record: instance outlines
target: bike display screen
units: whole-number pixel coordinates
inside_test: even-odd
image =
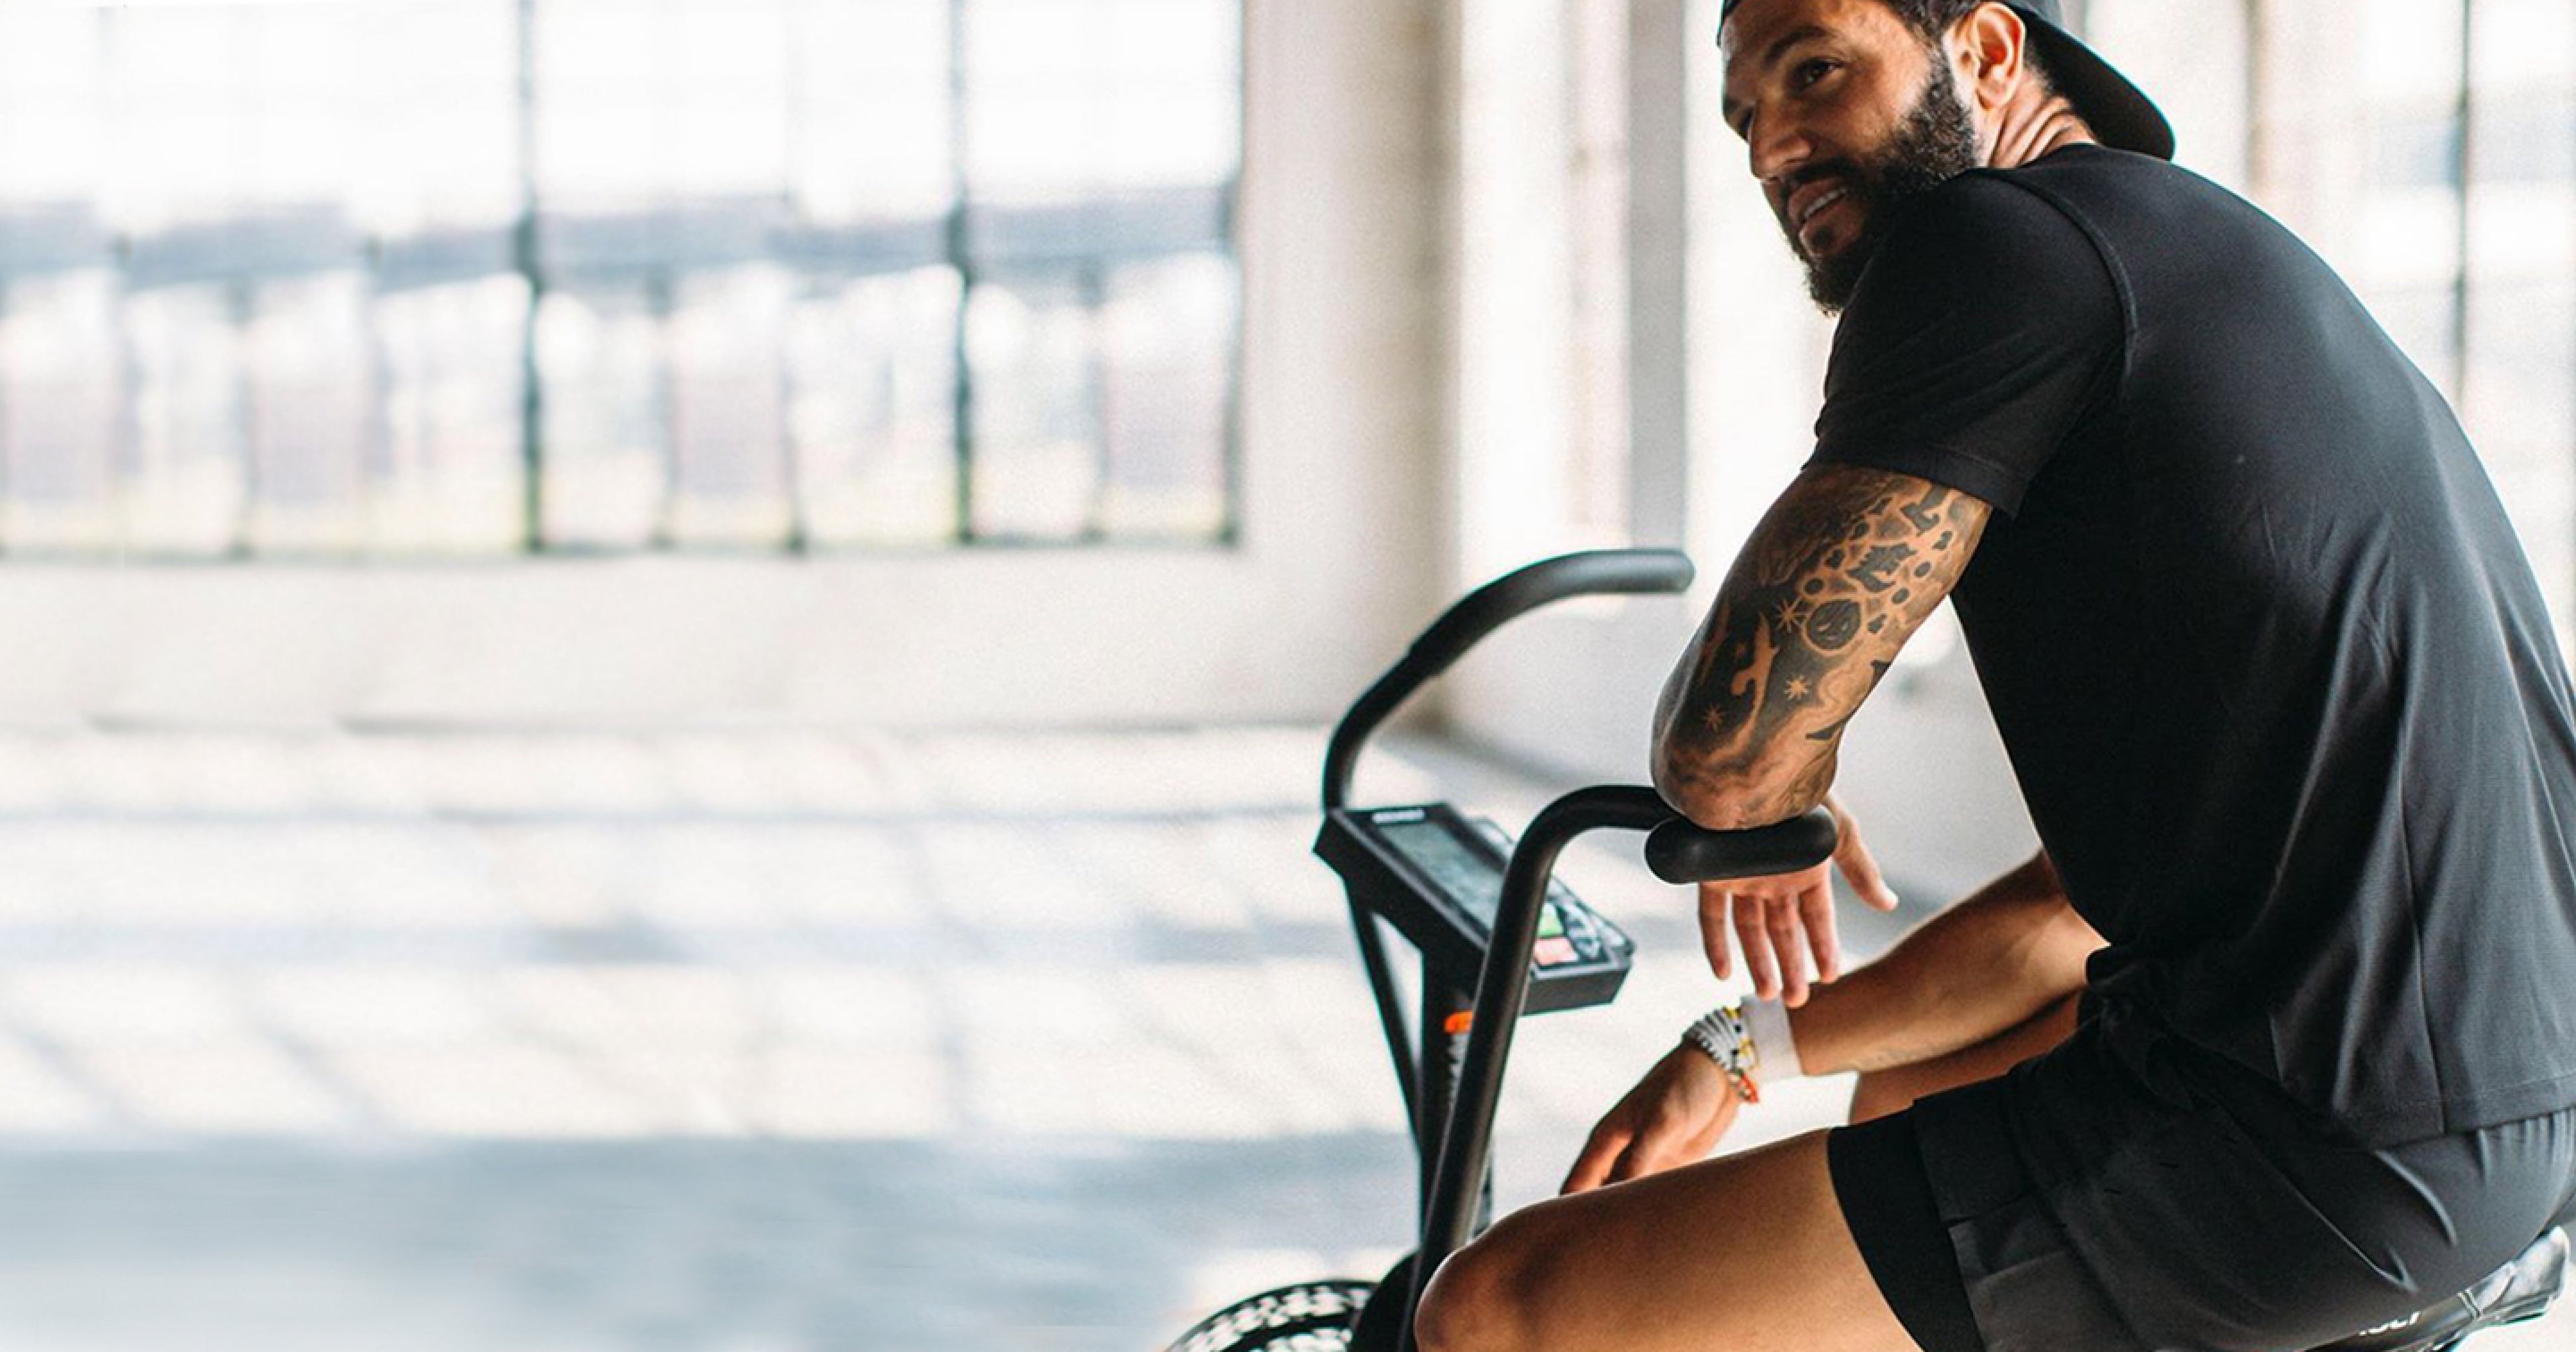
[[[1490,934],[1495,922],[1504,877],[1494,855],[1474,847],[1436,820],[1426,818],[1408,822],[1376,822],[1375,832]],[[1565,933],[1562,918],[1552,899],[1542,912],[1539,937],[1553,937]]]

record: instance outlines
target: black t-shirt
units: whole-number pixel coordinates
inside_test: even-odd
[[[2378,1145],[2492,1124],[2576,1104],[2576,714],[2543,602],[2498,498],[2448,406],[2325,265],[2278,224],[2239,198],[2160,160],[2078,145],[2016,170],[1971,172],[1908,205],[1867,269],[1837,333],[1814,460],[1907,472],[1984,498],[1997,512],[1953,599],[2030,812],[2077,910],[2111,942],[2088,974],[2113,1044],[2142,1063],[2169,1037],[2257,1070],[2348,1137]]]

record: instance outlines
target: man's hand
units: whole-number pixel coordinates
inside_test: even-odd
[[[1666,1055],[1597,1125],[1560,1191],[1569,1194],[1635,1178],[1706,1158],[1732,1123],[1742,1103],[1726,1073],[1704,1053],[1685,1043]]]
[[[1806,957],[1812,952],[1817,982],[1831,982],[1841,975],[1839,941],[1832,906],[1831,871],[1837,867],[1864,903],[1883,911],[1895,909],[1899,899],[1887,887],[1850,814],[1830,794],[1825,801],[1837,823],[1838,841],[1832,860],[1795,873],[1699,883],[1699,915],[1704,947],[1715,974],[1722,980],[1733,974],[1727,935],[1730,926],[1742,948],[1755,993],[1762,998],[1782,998],[1791,1008],[1804,1005],[1810,990]]]

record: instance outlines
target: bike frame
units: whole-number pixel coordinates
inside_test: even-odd
[[[1647,859],[1657,874],[1674,883],[1808,868],[1831,853],[1835,827],[1825,811],[1755,831],[1706,832],[1677,817],[1652,789],[1605,786],[1578,790],[1554,801],[1531,822],[1509,859],[1490,940],[1472,994],[1423,963],[1417,1039],[1407,1031],[1380,920],[1355,891],[1348,897],[1355,934],[1412,1127],[1420,1166],[1417,1250],[1403,1309],[1401,1348],[1413,1348],[1411,1315],[1439,1264],[1472,1238],[1490,1199],[1491,1140],[1506,1064],[1528,990],[1531,964],[1550,879],[1561,850],[1580,834],[1605,828],[1650,832]],[[1327,815],[1346,806],[1358,755],[1372,733],[1410,696],[1496,627],[1552,601],[1583,595],[1677,593],[1688,587],[1694,572],[1685,555],[1664,549],[1578,553],[1531,565],[1483,587],[1449,609],[1347,712],[1328,745],[1321,797]]]

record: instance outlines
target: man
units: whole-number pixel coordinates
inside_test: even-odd
[[[1704,937],[1722,963],[1729,909],[1763,992],[1792,996],[1706,1019],[1601,1123],[1561,1197],[1508,1217],[1439,1272],[1417,1321],[1425,1349],[2028,1350],[2210,1348],[2292,1352],[2368,1331],[2391,1338],[2531,1248],[2576,1196],[2576,713],[2540,598],[2499,504],[2448,408],[2320,261],[2257,210],[2169,164],[2171,133],[2146,98],[2054,23],[2056,6],[1953,0],[1730,0],[1722,20],[1727,115],[1823,306],[1841,314],[1814,458],[1750,538],[1659,706],[1657,783],[1680,811],[1716,829],[1776,822],[1823,799],[1843,728],[1917,624],[1952,597],[2045,852],[1802,1004],[1800,932],[1834,976],[1822,872],[1703,889]],[[1852,1127],[1702,1163],[1745,1100],[1795,1058],[1811,1071],[1863,1070]]]

